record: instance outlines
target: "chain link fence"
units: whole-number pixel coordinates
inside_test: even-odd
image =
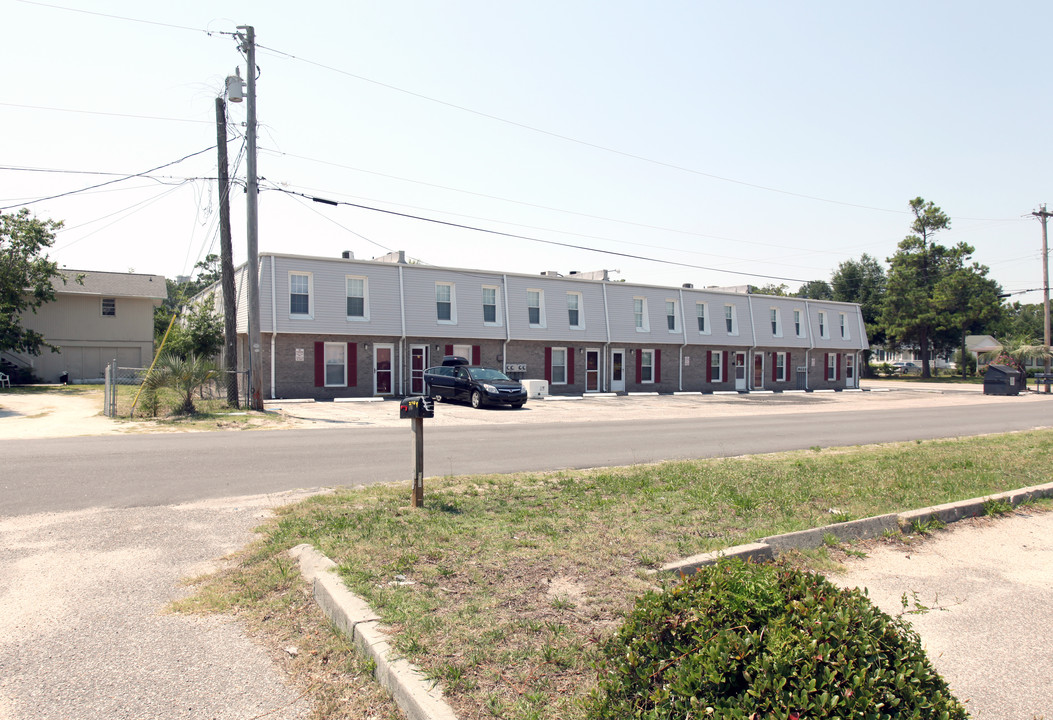
[[[143,385],[149,368],[120,367],[114,359],[105,369],[104,414],[110,417],[161,417],[171,413],[180,403],[180,399],[174,391],[166,388],[154,394],[144,390]],[[244,407],[248,407],[249,392],[248,371],[222,371],[219,376],[196,389],[193,394],[194,402],[202,411],[229,407],[227,403],[227,377],[234,375],[237,383],[239,403]]]

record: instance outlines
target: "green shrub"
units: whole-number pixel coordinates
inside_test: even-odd
[[[603,648],[598,689],[590,700],[588,717],[594,720],[708,718],[791,718],[960,719],[968,715],[926,658],[917,635],[905,623],[878,610],[859,590],[840,590],[823,577],[783,566],[721,561],[663,591],[641,597],[617,634]]]

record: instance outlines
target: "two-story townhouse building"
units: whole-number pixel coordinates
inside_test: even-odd
[[[447,355],[463,355],[473,363],[502,369],[518,379],[547,379],[551,394],[815,390],[857,388],[860,353],[868,344],[858,305],[708,289],[643,285],[607,281],[605,273],[534,275],[408,264],[399,253],[384,259],[325,258],[263,253],[259,258],[264,397],[330,399],[424,393],[423,371]],[[241,368],[247,365],[244,354],[247,320],[242,291],[245,267],[237,271]],[[217,294],[217,307],[223,302],[218,285],[206,291]]]

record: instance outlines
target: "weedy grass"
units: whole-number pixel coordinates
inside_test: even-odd
[[[996,436],[844,448],[585,471],[447,478],[426,481],[424,508],[410,509],[407,484],[374,486],[317,496],[283,509],[262,528],[263,539],[241,553],[232,567],[199,585],[197,594],[183,607],[237,611],[255,618],[262,629],[279,617],[279,632],[289,634],[290,606],[302,593],[282,558],[290,547],[307,541],[336,561],[349,588],[368,601],[392,631],[397,651],[443,685],[460,718],[579,719],[585,715],[584,700],[595,686],[598,647],[612,635],[639,595],[669,581],[647,573],[665,562],[773,535],[827,525],[832,508],[853,519],[987,495],[1047,481],[1053,453],[1053,430]],[[295,619],[302,632],[314,621]]]

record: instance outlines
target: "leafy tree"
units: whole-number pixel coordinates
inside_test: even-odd
[[[886,278],[884,269],[878,260],[865,253],[857,260],[848,260],[841,263],[831,278],[830,284],[833,301],[859,303],[862,316],[867,328],[869,339],[872,344],[883,344],[886,338],[879,322],[886,291]],[[871,352],[868,347],[864,352],[864,372],[869,374]]]
[[[777,296],[788,296],[788,286],[785,284],[780,284],[770,283],[763,286],[750,286],[750,293]]]
[[[160,388],[170,388],[179,393],[181,403],[177,409],[177,413],[192,414],[197,412],[193,402],[193,394],[204,385],[218,376],[220,371],[216,363],[209,359],[191,354],[185,357],[166,352],[161,356],[153,369],[144,381],[144,390],[149,396],[154,395]]]
[[[911,225],[912,233],[899,243],[898,250],[888,261],[890,265],[886,281],[886,297],[881,316],[881,322],[889,342],[896,344],[912,344],[919,349],[922,359],[922,377],[931,377],[930,352],[939,332],[947,328],[947,318],[936,298],[936,287],[943,278],[963,268],[975,249],[964,243],[948,248],[932,241],[935,234],[950,227],[950,218],[931,202],[918,197],[909,202],[915,219]]]
[[[829,282],[822,280],[813,280],[805,283],[799,288],[795,295],[797,297],[820,300],[833,300],[833,291]]]
[[[219,282],[222,276],[220,256],[210,253],[205,259],[195,264],[196,277],[186,282],[180,283],[166,278],[167,298],[154,312],[154,333],[155,341],[159,343],[161,338],[167,330],[172,317],[178,314],[178,310],[191,298],[215,282]]]
[[[1002,310],[1000,299],[1001,288],[998,283],[987,277],[988,267],[974,263],[969,267],[962,267],[947,274],[937,282],[934,289],[933,302],[935,309],[942,314],[946,328],[960,337],[960,356],[967,356],[966,336],[997,320]],[[967,374],[964,362],[960,367],[963,379]]]
[[[13,214],[0,214],[0,349],[39,355],[43,345],[58,353],[57,348],[49,344],[41,334],[22,325],[22,314],[26,309],[34,312],[45,303],[55,300],[54,278],[66,279],[58,270],[57,263],[50,261],[44,253],[54,242],[54,232],[62,227],[63,222],[33,218],[28,209],[24,208]]]
[[[215,310],[214,300],[211,296],[189,310],[185,322],[177,321],[169,333],[164,349],[169,353],[185,358],[192,355],[204,358],[216,358],[224,344],[224,333],[223,320]]]
[[[1003,306],[1003,312],[999,320],[985,328],[986,332],[997,337],[1013,337],[1044,338],[1044,308],[1041,303],[1025,304],[1015,302],[1008,305]]]

